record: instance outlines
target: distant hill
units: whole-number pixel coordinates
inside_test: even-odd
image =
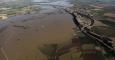
[[[90,3],[101,2],[105,2],[106,3],[111,2],[115,2],[115,0],[74,0],[79,2]]]
[[[115,0],[99,0],[105,2],[110,2],[115,1]]]
[[[81,4],[81,3],[86,5],[89,4],[87,5],[91,4],[89,5],[94,4],[100,3],[98,4],[108,3],[114,5],[115,5],[115,0],[73,0],[72,3],[77,4]]]

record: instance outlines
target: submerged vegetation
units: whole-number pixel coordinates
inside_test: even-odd
[[[48,60],[56,60],[56,52],[58,48],[58,45],[56,44],[46,44],[48,45],[44,45],[44,46],[39,48],[42,53],[47,56]]]

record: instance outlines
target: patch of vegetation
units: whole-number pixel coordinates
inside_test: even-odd
[[[107,11],[103,10],[98,10],[94,12],[98,14],[97,15],[103,16],[102,15]]]
[[[82,44],[96,44],[96,40],[93,39],[86,36],[81,36],[83,37],[79,37]]]
[[[111,37],[115,37],[115,28],[104,26],[96,26],[92,27],[92,30],[96,33],[100,35],[103,35]]]
[[[97,59],[95,60],[105,60],[105,56],[101,54],[103,53],[102,52],[98,52],[96,55]]]
[[[103,10],[100,10],[92,11],[93,15],[98,17],[103,20],[105,19],[104,15],[103,17],[104,13],[108,12],[106,11],[102,9]]]
[[[86,36],[80,31],[79,30],[76,26],[75,28],[72,29],[75,31],[75,36],[73,37],[77,37]]]
[[[111,28],[115,28],[115,22],[110,21],[106,20],[100,20],[101,22],[107,25],[113,27]]]
[[[47,56],[48,60],[56,60],[56,52],[58,48],[58,45],[56,44],[45,44],[44,46],[39,48],[39,49],[43,54]]]
[[[81,32],[80,33],[79,29],[75,28],[72,29],[74,30],[76,35],[73,37],[79,37],[80,40],[82,44],[90,44],[94,43],[95,44],[96,43],[95,40],[86,36]]]
[[[82,55],[81,55],[83,58],[83,60],[92,60],[90,59],[99,60],[105,60],[105,58],[102,53],[103,52],[95,50],[95,45],[93,44],[84,44],[82,48]]]

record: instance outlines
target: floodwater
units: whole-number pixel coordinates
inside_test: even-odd
[[[58,10],[54,8],[52,9],[51,7],[51,9],[46,7],[43,13],[43,10],[42,13],[36,14],[34,14],[22,15],[9,18],[7,20],[3,21],[0,22],[0,27],[1,25],[0,30],[0,60],[47,60],[46,56],[39,51],[39,47],[44,45],[45,44],[50,44],[54,43],[58,44],[62,44],[70,42],[70,40],[72,37],[74,33],[73,28],[74,26],[71,18],[70,15],[69,15],[63,11]],[[57,3],[52,2],[55,4]],[[63,2],[66,0],[62,1]],[[67,5],[66,6],[67,8]]]

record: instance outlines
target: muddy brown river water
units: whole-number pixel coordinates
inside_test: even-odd
[[[6,59],[3,60],[46,60],[46,56],[45,56],[40,52],[38,48],[43,45],[46,44],[50,44],[55,43],[60,44],[68,42],[72,37],[74,32],[72,28],[74,27],[73,23],[70,16],[69,15],[65,13],[61,14],[59,13],[55,13],[57,14],[35,14],[19,16],[14,17],[10,18],[6,21],[5,22],[4,24],[8,24],[8,26],[5,30],[1,32],[0,37],[1,42],[2,40],[1,47],[1,51],[0,53],[2,53],[1,56],[2,56]]]
[[[74,33],[73,28],[74,26],[72,21],[71,16],[66,13],[63,13],[63,11],[57,9],[52,7],[53,6],[41,6],[42,8],[41,12],[37,14],[33,14],[23,15],[11,17],[3,21],[0,21],[0,60],[47,60],[46,56],[40,52],[39,47],[43,46],[45,44],[50,44],[54,43],[59,44],[65,44],[69,42],[70,42],[71,38],[72,38]],[[69,4],[68,0],[60,0],[54,2],[48,3],[45,4],[59,5],[69,7],[72,5],[70,4]],[[49,0],[48,0],[48,2],[51,1]]]

